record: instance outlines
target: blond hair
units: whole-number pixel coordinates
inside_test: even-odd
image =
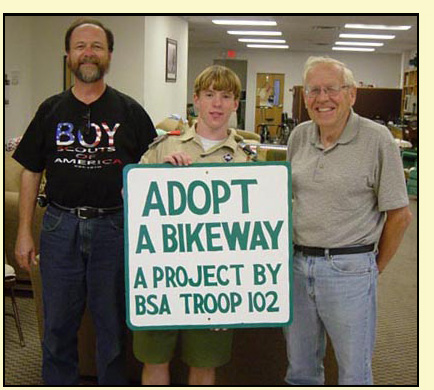
[[[219,65],[214,65],[208,67],[199,74],[196,79],[194,85],[194,93],[198,96],[201,91],[208,90],[212,86],[214,90],[221,91],[232,92],[234,96],[235,100],[239,100],[241,92],[241,83],[239,77],[230,69],[226,67]]]

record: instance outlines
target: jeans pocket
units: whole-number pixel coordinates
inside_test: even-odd
[[[108,218],[111,224],[116,230],[123,231],[124,229],[124,217],[122,212],[111,215],[109,215]]]
[[[350,274],[355,274],[360,275],[369,273],[373,270],[375,270],[376,265],[375,260],[375,256],[373,252],[366,253],[355,254],[345,255],[335,255],[330,258],[332,268],[336,271],[341,273]]]
[[[44,215],[42,224],[42,228],[44,231],[51,232],[55,230],[60,224],[62,220],[63,213],[58,213],[60,214],[56,215],[47,210]]]

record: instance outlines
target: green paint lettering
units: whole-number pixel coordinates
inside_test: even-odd
[[[167,181],[168,199],[168,209],[169,215],[178,215],[182,214],[185,210],[187,202],[185,189],[182,183],[175,181]],[[176,208],[175,199],[179,199],[179,203]],[[178,196],[175,196],[175,188]]]
[[[257,180],[255,179],[235,179],[231,181],[231,185],[240,185],[241,187],[242,203],[242,213],[244,214],[248,214],[249,212],[249,191],[248,186],[253,184],[257,185]]]
[[[143,315],[146,313],[146,309],[145,302],[146,304],[145,297],[140,295],[136,295],[135,298],[136,315]]]
[[[146,198],[145,205],[143,211],[142,216],[149,216],[151,210],[158,210],[159,214],[163,216],[167,215],[162,199],[159,189],[157,181],[152,181],[149,186],[148,193]]]
[[[178,244],[176,238],[176,229],[174,225],[168,224],[163,224],[162,227],[163,248],[163,252],[167,253],[171,253],[176,251],[178,247]]]
[[[171,312],[168,300],[166,294],[163,294],[160,309],[159,314],[171,314]]]
[[[214,266],[216,265],[203,265],[202,267],[204,278],[204,286],[216,286],[218,285],[216,281],[214,280],[215,276],[215,274],[214,272],[216,267]]]
[[[236,250],[237,243],[240,250],[246,250],[247,248],[248,240],[250,229],[251,222],[244,222],[243,230],[241,230],[241,224],[238,222],[234,222],[232,225],[232,229],[229,228],[229,224],[227,222],[223,222],[222,225],[224,233],[228,246],[231,251]]]
[[[193,250],[193,245],[195,244],[198,252],[204,252],[205,250],[200,239],[199,235],[204,225],[203,223],[198,223],[192,232],[192,229],[191,224],[186,224],[185,228],[186,232],[187,250],[187,252],[192,252]]]
[[[214,239],[219,239],[220,237],[220,233],[218,232],[213,232],[212,230],[216,228],[220,227],[221,223],[206,223],[205,229],[206,227],[207,248],[208,251],[222,251],[223,247],[220,245],[215,245],[213,242]]]
[[[153,269],[153,288],[157,288],[158,284],[158,282],[162,281],[164,278],[164,272],[162,268],[157,266],[154,266]]]
[[[150,294],[147,298],[147,312],[145,312],[149,315],[155,315],[159,313],[159,307],[156,303],[157,296],[153,294]]]
[[[220,285],[225,286],[229,284],[229,280],[226,275],[226,278],[223,278],[221,274],[222,274],[222,271],[225,271],[226,274],[229,268],[225,265],[220,265],[217,269],[217,277],[218,285]]]
[[[141,225],[139,231],[139,235],[136,248],[136,254],[140,254],[143,250],[149,250],[150,253],[155,253],[155,249],[151,239],[146,225]]]
[[[277,223],[275,228],[273,229],[269,221],[265,221],[264,224],[270,236],[272,249],[279,249],[278,242],[279,235],[282,227],[283,225],[283,220],[279,220]]]
[[[268,263],[267,262],[266,266],[270,272],[272,278],[272,282],[273,284],[277,284],[277,275],[280,270],[280,269],[282,265],[281,263],[276,264],[275,268],[273,268],[273,265]]]
[[[148,287],[146,281],[143,269],[140,266],[137,271],[135,280],[134,285],[134,289],[138,288],[140,286],[144,287],[142,288],[146,288]]]
[[[259,246],[263,248],[264,250],[268,250],[269,246],[265,237],[263,230],[262,225],[260,221],[256,221],[254,224],[250,246],[249,250],[254,250]]]
[[[188,189],[187,200],[189,205],[190,211],[194,214],[199,215],[203,215],[209,212],[211,205],[211,194],[207,184],[201,181],[197,180],[190,183]],[[203,189],[204,197],[204,202],[202,207],[199,207],[196,202],[194,195],[196,188],[200,187]]]
[[[254,285],[262,285],[266,283],[266,278],[265,273],[266,267],[261,264],[254,264],[253,267],[253,273],[254,281]]]
[[[172,267],[166,266],[165,269],[165,275],[166,283],[166,287],[176,287],[176,284],[174,280],[175,276],[175,271]]]
[[[202,295],[200,294],[194,294],[193,297],[193,309],[195,314],[202,313],[202,314],[205,313],[204,306],[204,300]]]
[[[184,299],[184,308],[185,314],[190,314],[190,310],[189,301],[192,296],[192,294],[190,293],[186,294],[184,293],[179,295],[180,298]]]
[[[241,275],[240,270],[245,267],[244,266],[243,264],[232,264],[229,266],[231,269],[235,269],[236,280],[236,284],[237,286],[241,285]]]
[[[136,315],[152,315],[171,314],[171,312],[168,300],[166,294],[163,294],[161,298],[161,303],[158,302],[158,296],[154,294],[151,294],[146,297],[141,295],[135,296],[136,310]]]
[[[213,213],[215,214],[219,214],[220,212],[220,204],[227,202],[230,198],[231,192],[229,185],[225,182],[221,180],[214,180],[210,183],[212,184],[213,206]],[[220,188],[222,191],[221,196],[220,193]]]
[[[235,312],[237,307],[241,305],[242,301],[242,298],[240,294],[236,292],[231,292],[230,294],[231,308],[231,312]]]

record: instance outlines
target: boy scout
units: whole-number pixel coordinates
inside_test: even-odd
[[[225,67],[216,65],[207,68],[196,78],[194,88],[194,103],[198,112],[197,122],[190,128],[182,131],[169,133],[157,139],[142,157],[141,164],[170,163],[174,165],[189,165],[193,163],[206,163],[245,162],[250,160],[250,151],[242,145],[242,137],[238,136],[235,130],[228,128],[229,117],[238,107],[241,88],[240,80],[234,72]],[[134,352],[136,357],[144,363],[142,378],[142,385],[170,385],[169,364],[174,352],[178,335],[182,337],[182,359],[189,367],[189,385],[215,385],[215,368],[228,362],[231,356],[232,342],[232,330],[221,331],[205,329],[194,329],[192,330],[142,331],[134,333]]]

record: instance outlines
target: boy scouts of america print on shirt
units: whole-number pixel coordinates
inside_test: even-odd
[[[82,126],[74,126],[74,124],[69,122],[62,122],[58,123],[56,131],[56,143],[58,155],[55,159],[54,164],[65,164],[72,165],[77,168],[94,169],[102,168],[103,166],[119,164],[123,165],[122,161],[115,155],[116,149],[114,139],[116,133],[120,127],[120,123],[116,123],[111,129],[104,121],[100,124],[94,123],[89,121]]]

